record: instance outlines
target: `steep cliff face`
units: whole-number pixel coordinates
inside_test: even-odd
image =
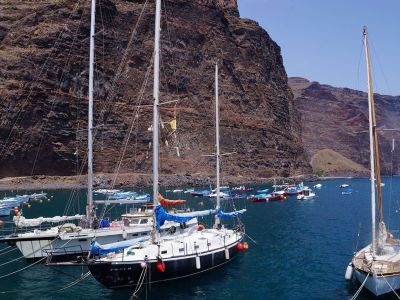
[[[236,0],[168,0],[163,8],[162,35],[161,102],[176,101],[161,106],[162,130],[161,165],[162,173],[210,175],[214,174],[213,158],[201,156],[214,152],[214,65],[217,60],[220,68],[221,116],[221,146],[224,152],[237,152],[223,158],[222,173],[233,176],[284,176],[296,174],[307,169],[300,137],[301,129],[278,46],[256,22],[240,18]],[[0,176],[40,174],[54,174],[63,175],[79,173],[86,151],[87,98],[90,9],[88,2],[59,1],[26,3],[12,0],[0,4],[2,13],[0,20],[0,75],[0,114]],[[151,165],[152,69],[154,3],[142,0],[116,1],[102,0],[97,7],[96,16],[95,122],[94,165],[95,172],[150,172]],[[169,123],[177,115],[177,131],[173,134]]]
[[[331,149],[369,169],[369,146],[368,123],[368,95],[363,92],[346,88],[338,88],[309,81],[302,78],[290,78],[289,83],[295,96],[295,107],[300,111],[303,129],[302,134],[303,143],[310,160],[320,149]],[[392,153],[392,139],[395,139],[396,148],[398,148],[400,136],[399,131],[387,130],[388,129],[398,129],[400,125],[400,97],[387,96],[375,94],[375,105],[377,117],[377,125],[379,129],[379,139],[382,168],[385,174],[391,174],[393,169],[393,173],[399,174],[400,151],[396,150]]]

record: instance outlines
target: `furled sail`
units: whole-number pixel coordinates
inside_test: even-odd
[[[159,203],[160,203],[162,207],[167,208],[167,207],[171,207],[179,205],[182,205],[186,203],[186,200],[180,200],[182,199],[176,200],[172,200],[164,198],[160,193],[158,197],[159,199]]]
[[[238,211],[234,211],[229,213],[225,213],[220,209],[218,209],[217,214],[217,215],[220,219],[233,218],[247,211],[245,210],[247,209],[243,209]]]
[[[216,213],[216,210],[204,210],[202,211],[198,211],[182,213],[177,213],[176,216],[185,217],[191,217],[193,218],[198,217],[202,217],[211,215]]]
[[[171,214],[166,213],[162,206],[161,205],[157,205],[154,209],[154,213],[156,218],[156,223],[157,229],[161,229],[160,228],[165,222],[166,221],[171,221],[179,223],[182,223],[190,221],[193,217],[191,216],[187,217]]]
[[[42,217],[31,219],[26,219],[25,217],[21,216],[14,216],[13,220],[16,226],[19,227],[31,227],[38,226],[45,222],[54,223],[58,223],[66,221],[79,220],[80,220],[86,217],[83,215],[76,215],[72,216],[57,216],[48,218]]]
[[[107,244],[102,245],[95,241],[93,241],[91,245],[90,254],[95,255],[104,255],[109,253],[116,252],[135,245],[143,242],[147,240],[149,237],[145,238],[139,238],[121,241],[119,242]]]

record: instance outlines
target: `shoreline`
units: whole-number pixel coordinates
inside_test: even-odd
[[[0,191],[46,190],[69,189],[85,189],[87,186],[87,175],[73,176],[59,176],[35,175],[33,176],[9,177],[0,179]],[[115,175],[110,173],[96,173],[94,176],[94,188],[144,188],[151,187],[152,183],[152,179],[151,174],[126,173],[120,174],[115,179]],[[310,174],[305,174],[296,176],[281,178],[242,177],[228,176],[222,177],[221,182],[222,185],[266,184],[272,184],[275,178],[276,182],[284,181],[322,181],[340,179],[363,178],[363,176],[333,176],[328,176],[320,177]],[[215,185],[215,177],[204,174],[179,174],[175,175],[164,175],[160,176],[160,185],[167,188],[182,187],[202,187]]]

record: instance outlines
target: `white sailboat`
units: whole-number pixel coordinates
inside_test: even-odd
[[[92,241],[96,241],[102,244],[114,243],[142,236],[147,236],[152,230],[152,220],[146,220],[150,217],[143,217],[140,212],[138,215],[126,216],[112,227],[107,226],[102,228],[98,228],[97,220],[93,198],[93,92],[94,70],[95,26],[95,14],[96,0],[91,0],[91,7],[90,46],[89,70],[88,111],[88,180],[86,215],[64,216],[58,216],[51,218],[46,218],[26,219],[22,216],[15,216],[14,221],[18,227],[35,227],[39,226],[43,223],[58,223],[67,221],[80,220],[80,226],[70,223],[52,227],[47,229],[35,229],[31,231],[4,236],[0,237],[0,242],[16,245],[27,260],[43,260],[50,257],[52,261],[71,259],[75,259],[81,256],[86,256],[90,250]],[[175,222],[166,222],[160,229],[161,234],[168,234],[170,228],[180,226]],[[187,227],[197,225],[197,219],[193,219],[187,223]],[[175,235],[183,232],[189,228],[181,228],[181,230],[174,231]]]
[[[114,288],[129,286],[140,286],[144,281],[144,277],[148,276],[146,283],[154,283],[175,280],[205,272],[229,262],[237,253],[246,247],[242,243],[244,236],[242,229],[232,230],[225,228],[221,223],[221,218],[230,218],[244,212],[244,210],[227,214],[222,212],[220,205],[219,163],[220,159],[219,138],[218,72],[218,67],[216,66],[216,147],[217,173],[217,200],[215,220],[215,228],[209,229],[200,226],[195,230],[191,230],[183,234],[171,237],[160,237],[159,228],[165,219],[170,219],[170,215],[166,214],[158,204],[159,148],[158,132],[159,128],[159,78],[160,42],[161,0],[156,0],[155,37],[154,60],[154,78],[153,133],[153,199],[155,206],[153,235],[150,240],[137,243],[123,250],[92,259],[88,263],[89,270],[98,281],[107,287]],[[184,216],[180,216],[181,221],[185,220]]]
[[[364,43],[366,55],[368,80],[369,123],[370,153],[371,177],[370,175],[371,193],[371,214],[372,236],[371,244],[358,251],[354,256],[346,271],[345,277],[349,280],[354,276],[361,284],[361,288],[365,286],[369,291],[378,296],[400,289],[400,241],[393,239],[393,235],[387,231],[383,218],[383,213],[379,153],[373,91],[370,58],[368,42],[368,34],[367,27],[364,27]],[[379,219],[377,231],[376,224],[376,220],[375,193],[377,189]]]

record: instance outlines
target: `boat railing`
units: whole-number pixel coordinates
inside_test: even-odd
[[[81,245],[72,245],[74,246],[70,246],[55,248],[47,249],[43,249],[43,252],[45,252],[47,256],[47,262],[45,263],[50,263],[53,259],[53,257],[56,257],[60,255],[65,256],[72,256],[84,253],[84,252]]]

